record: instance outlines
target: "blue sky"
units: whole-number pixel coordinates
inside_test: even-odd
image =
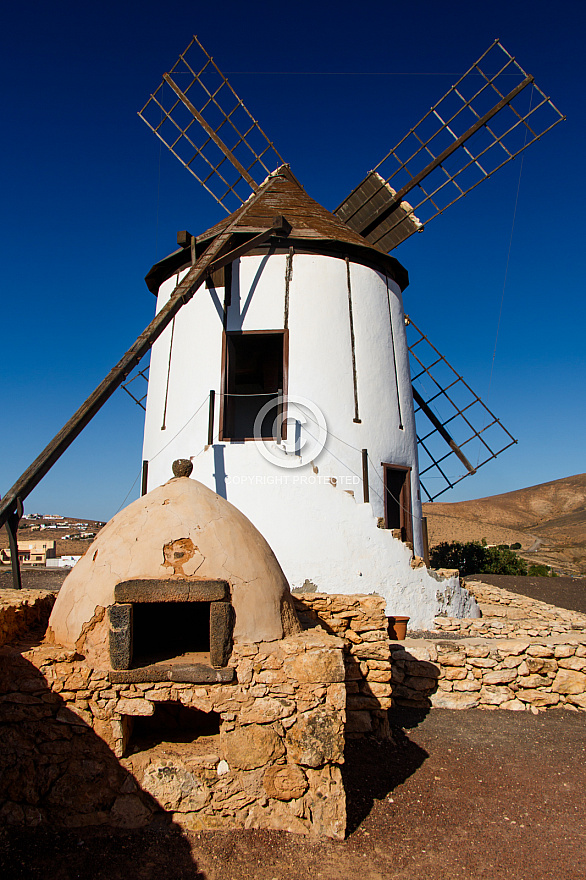
[[[416,4],[299,2],[284,8],[272,3],[175,4],[105,0],[91,5],[63,0],[4,5],[1,19],[3,212],[1,233],[2,429],[0,436],[0,494],[6,491],[104,376],[153,317],[154,300],[142,280],[153,262],[175,249],[176,230],[203,231],[224,214],[135,115],[196,32],[311,195],[331,210],[497,37],[569,118],[526,152],[521,175],[519,158],[394,252],[409,270],[411,283],[405,294],[406,310],[486,401],[518,186],[519,195],[494,368],[488,403],[520,443],[441,499],[449,502],[503,492],[584,471],[584,218],[580,206],[585,199],[583,51],[585,12],[578,2],[435,3],[424,0]],[[143,413],[120,389],[25,503],[25,509],[107,519],[138,492],[141,455]]]

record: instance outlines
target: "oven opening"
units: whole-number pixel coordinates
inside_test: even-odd
[[[127,745],[126,753],[135,753],[152,748],[161,743],[195,743],[204,750],[211,750],[215,737],[219,737],[221,716],[215,712],[205,712],[184,706],[179,702],[169,701],[156,703],[154,714],[146,717],[140,716],[132,717],[132,729]]]
[[[146,666],[154,663],[176,659],[184,662],[210,664],[210,602],[165,602],[155,603],[148,602],[133,604],[133,635],[132,666],[137,667]]]

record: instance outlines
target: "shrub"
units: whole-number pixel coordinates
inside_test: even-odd
[[[512,544],[511,543],[510,548],[512,550],[520,550],[522,546],[520,542],[516,542]]]
[[[556,572],[548,566],[544,564],[531,564],[528,569],[528,575],[531,576],[557,577],[558,576]]]
[[[463,543],[459,542],[443,542],[431,549],[430,554],[430,563],[433,568],[457,568],[462,576],[483,573],[517,575],[527,575],[526,562],[509,549],[501,549],[497,547],[487,547],[476,541]]]

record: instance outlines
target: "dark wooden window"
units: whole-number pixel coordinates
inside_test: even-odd
[[[250,439],[276,439],[283,423],[284,414],[277,402],[280,394],[285,394],[287,386],[288,331],[239,331],[224,333],[224,343],[222,388],[221,439],[245,440]],[[274,405],[269,408],[260,425],[260,431],[255,432],[255,422],[262,408],[271,401]]]
[[[385,495],[385,528],[390,529],[401,529],[401,540],[408,542],[413,542],[411,498],[411,468],[403,466],[389,464],[383,462]]]

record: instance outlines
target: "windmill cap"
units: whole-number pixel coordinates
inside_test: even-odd
[[[348,256],[356,262],[369,265],[389,275],[403,291],[408,286],[408,273],[399,261],[378,249],[336,216],[310,197],[287,165],[283,165],[265,179],[255,195],[255,202],[239,221],[237,211],[196,237],[196,248],[198,255],[236,219],[235,234],[250,237],[257,235],[273,225],[276,215],[281,215],[291,227],[286,247],[293,246],[299,251],[306,250],[327,255]],[[189,250],[185,246],[154,265],[145,278],[149,290],[156,294],[161,284],[179,270],[189,265],[191,261]]]

